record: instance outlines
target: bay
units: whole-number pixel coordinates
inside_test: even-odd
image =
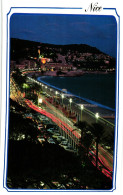
[[[41,81],[45,82],[58,88],[63,89],[67,89],[67,91],[72,93],[83,98],[85,98],[93,101],[103,105],[114,109],[115,107],[115,102],[116,80],[115,73],[111,73],[113,74],[84,74],[83,76],[79,77],[58,77],[46,76],[38,77],[38,80]]]

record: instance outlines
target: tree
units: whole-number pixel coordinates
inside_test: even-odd
[[[92,126],[91,132],[92,132],[95,138],[96,146],[96,169],[98,166],[98,146],[102,136],[104,132],[104,129],[102,125],[98,123],[93,123]]]
[[[22,75],[19,69],[18,68],[14,71],[16,72],[12,74],[13,78],[18,85],[21,90],[23,90],[23,83],[26,83],[27,76],[26,75]]]
[[[88,124],[86,121],[79,121],[76,125],[80,130],[81,128],[81,136],[82,138],[84,134],[87,130]]]
[[[80,130],[81,128],[81,136],[80,145],[84,147],[84,149],[86,157],[88,157],[90,145],[91,145],[93,138],[93,136],[91,132],[92,127],[85,121],[81,122],[81,120],[77,125]]]
[[[88,133],[89,132],[85,133],[84,137],[82,139],[82,144],[84,145],[85,149],[86,157],[88,157],[89,151],[89,149],[92,143],[93,137],[91,133],[90,132]]]
[[[38,83],[33,83],[30,87],[31,91],[32,89],[33,95],[35,90],[36,92],[37,93],[42,90],[42,87],[37,84]]]
[[[33,141],[36,141],[37,140],[37,136],[39,132],[35,126],[35,123],[30,119],[26,118],[26,119],[21,116],[21,115],[16,113],[10,112],[10,117],[9,132],[9,137],[10,139],[14,139],[17,140],[18,136],[22,134],[26,135],[25,136],[26,141],[27,140],[29,139]]]

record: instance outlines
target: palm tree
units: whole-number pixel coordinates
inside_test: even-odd
[[[77,126],[80,130],[81,128],[81,138],[82,138],[87,129],[88,125],[89,124],[85,121],[80,121],[76,124],[74,125]]]
[[[31,88],[33,92],[33,95],[35,90],[37,94],[38,93],[40,93],[38,92],[42,89],[41,86],[40,87],[37,83],[33,83],[31,87]]]
[[[96,169],[98,166],[98,146],[101,138],[104,132],[104,129],[102,125],[98,123],[93,123],[92,126],[91,132],[92,132],[95,138],[96,146]]]
[[[89,132],[90,133],[85,133],[84,137],[82,139],[82,144],[84,145],[86,153],[86,157],[88,157],[89,151],[89,149],[92,143],[93,137],[91,133]]]
[[[91,132],[92,130],[91,131],[92,127],[85,121],[81,122],[81,120],[77,125],[80,130],[81,128],[81,138],[80,143],[84,148],[86,155],[86,157],[88,157],[90,145],[91,145],[93,138],[93,136]]]
[[[26,83],[27,76],[26,75],[22,75],[19,69],[16,69],[15,73],[12,74],[13,78],[18,85],[18,86],[22,91],[23,89],[23,83]]]

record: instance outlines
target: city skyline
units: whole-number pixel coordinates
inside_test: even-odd
[[[12,38],[16,38],[33,41],[44,43],[48,43],[57,45],[78,44],[86,44],[95,47],[101,51],[113,57],[116,57],[117,40],[116,39],[117,35],[116,24],[115,18],[111,16],[98,16],[80,15],[76,15],[44,14],[14,14],[11,16],[10,25],[10,37]]]

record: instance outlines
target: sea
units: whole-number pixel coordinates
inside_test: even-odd
[[[116,90],[116,77],[115,73],[108,73],[106,74],[85,74],[79,77],[62,77],[44,76],[38,77],[37,80],[40,81],[44,82],[62,90],[62,89],[66,89],[69,92],[75,95],[85,99],[90,100],[98,104],[100,104],[104,106],[106,106],[112,109],[115,109]]]

